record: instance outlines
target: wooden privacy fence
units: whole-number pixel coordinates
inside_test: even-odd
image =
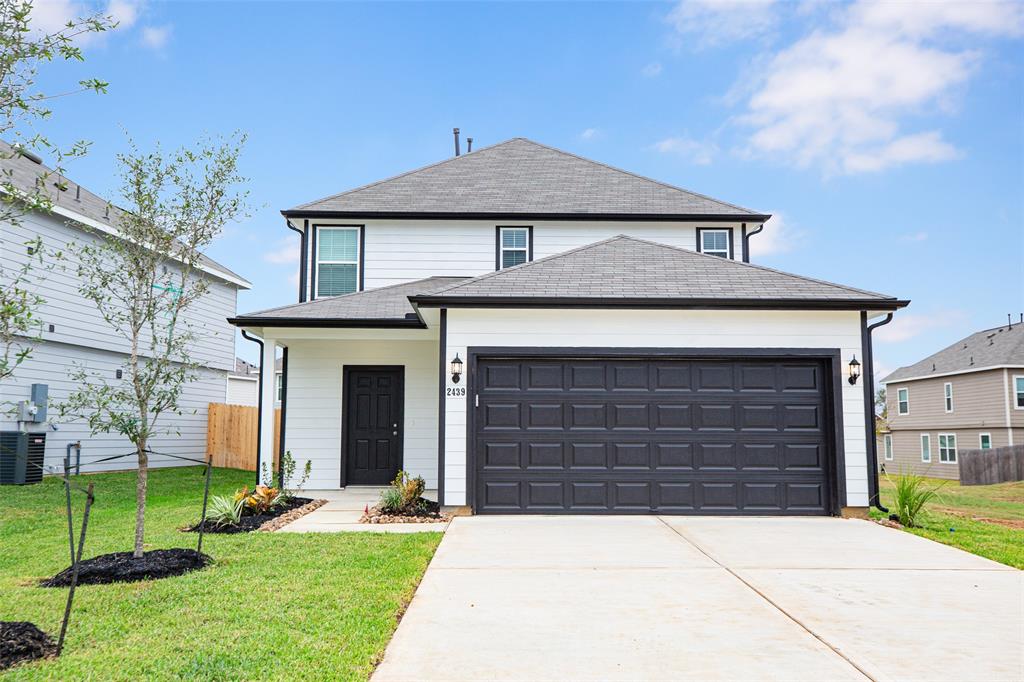
[[[974,485],[982,485],[1024,480],[1024,445],[1015,445],[989,449],[973,449],[960,452],[959,473],[960,484],[965,486]]]
[[[258,408],[253,406],[236,405],[219,403],[209,403],[208,408],[207,443],[206,448],[207,457],[212,457],[213,466],[234,468],[252,471],[256,471],[256,447],[258,435]],[[281,409],[275,409],[273,454],[275,470],[278,462],[278,446],[280,435]]]

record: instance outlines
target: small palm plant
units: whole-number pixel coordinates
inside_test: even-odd
[[[924,477],[911,473],[902,472],[894,478],[887,476],[894,486],[894,512],[901,524],[907,527],[915,527],[926,504],[934,498],[944,483],[930,487]]]

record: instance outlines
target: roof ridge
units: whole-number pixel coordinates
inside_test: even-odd
[[[368,294],[404,286],[414,285],[432,279],[447,278],[443,276],[431,276],[423,279],[403,282],[376,288],[353,292],[336,296],[321,297],[286,305],[255,311],[238,316],[241,317],[254,317],[267,312],[287,310],[292,309],[297,307],[310,306],[364,294]]]
[[[523,138],[510,138],[510,139],[455,156],[446,158],[420,167],[337,193],[301,204],[289,210],[299,210],[346,195],[355,193],[385,183],[446,164],[502,146]]]
[[[670,189],[687,193],[743,212],[747,214],[755,214],[756,211],[743,207],[697,192],[627,170],[599,161],[557,148],[526,138],[512,138],[520,139],[539,147],[568,156],[615,171],[623,173],[639,179],[651,182]]]
[[[626,235],[620,234],[595,242],[577,247],[532,261],[528,261],[523,263],[467,279],[452,286],[425,295],[434,296],[452,291],[460,287],[472,284],[527,267],[561,258],[620,239],[629,239]]]

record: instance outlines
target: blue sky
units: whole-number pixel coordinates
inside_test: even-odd
[[[881,372],[911,363],[977,329],[998,325],[1024,309],[1024,118],[1024,11],[1021,4],[759,2],[451,4],[257,3],[81,3],[53,0],[39,6],[40,26],[93,7],[118,15],[122,27],[86,45],[85,65],[43,70],[41,83],[53,90],[91,75],[110,81],[109,95],[79,95],[56,102],[53,119],[41,127],[56,141],[92,140],[91,154],[70,166],[69,175],[91,189],[116,199],[114,154],[125,149],[125,130],[142,145],[186,145],[204,133],[248,132],[243,162],[255,206],[251,219],[228,228],[209,254],[254,282],[254,288],[239,295],[240,313],[296,301],[296,239],[277,211],[450,156],[453,125],[480,147],[519,135],[776,216],[768,231],[754,239],[755,263],[912,299],[912,305],[878,333],[876,361]],[[251,358],[254,351],[241,341],[238,354]]]

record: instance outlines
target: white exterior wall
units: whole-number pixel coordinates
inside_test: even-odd
[[[856,354],[861,359],[859,312],[762,311],[582,310],[448,309],[446,356],[453,358],[457,352],[465,361],[468,347],[495,346],[552,347],[683,348],[727,347],[840,349],[843,366]],[[868,506],[868,475],[864,412],[864,382],[853,385],[841,381],[847,506]],[[445,502],[451,505],[466,504],[467,397],[447,397],[445,412]]]
[[[289,350],[285,448],[290,451],[301,469],[307,459],[312,461],[311,475],[306,488],[339,488],[341,475],[343,369],[344,365],[398,365],[405,366],[403,456],[403,468],[412,474],[423,476],[429,489],[437,487],[437,465],[438,349],[436,340],[405,341],[385,340],[289,340],[285,341]]]
[[[310,226],[365,225],[363,273],[365,290],[433,276],[475,276],[495,271],[496,226],[533,226],[534,260],[623,234],[692,250],[696,249],[696,227],[717,228],[733,228],[734,256],[737,261],[742,259],[741,223],[623,222],[599,221],[555,221],[539,222],[458,220],[446,221],[424,220],[310,220]],[[315,269],[316,263],[310,238],[309,273]],[[292,223],[302,229],[304,221],[292,219]],[[307,277],[307,291],[312,284],[312,277]],[[757,227],[748,224],[748,231]]]

